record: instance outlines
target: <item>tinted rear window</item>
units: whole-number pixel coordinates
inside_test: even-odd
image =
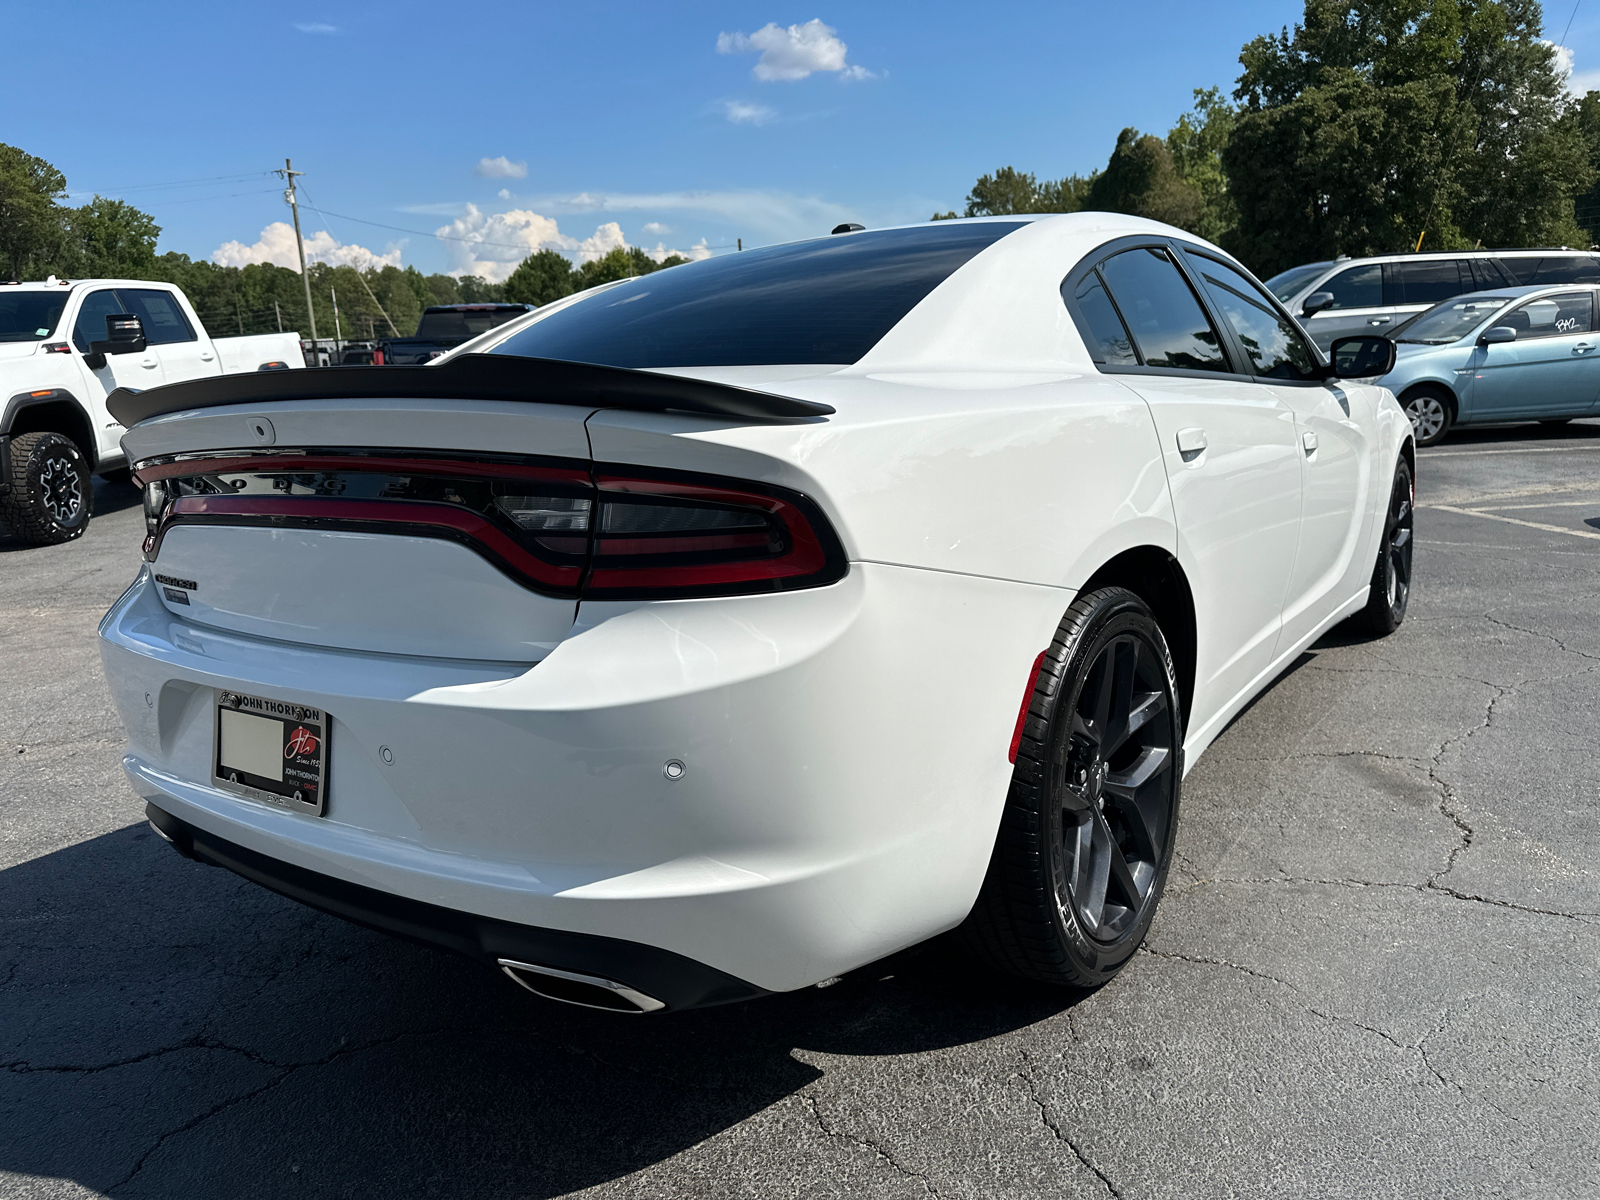
[[[1385,264],[1384,269],[1384,304],[1391,306],[1424,304],[1431,305],[1471,290],[1475,287],[1469,271],[1464,280],[1457,260],[1420,260]]]
[[[53,332],[66,304],[68,294],[64,289],[58,292],[20,291],[0,292],[0,342],[39,341]]]
[[[465,340],[498,327],[516,317],[522,316],[528,310],[521,307],[512,308],[426,312],[422,316],[415,336],[424,339],[443,341],[450,340]]]
[[[514,334],[491,352],[635,368],[685,366],[789,364],[848,364],[856,362],[937,285],[981,251],[1024,223],[983,222],[864,232],[737,253],[657,272],[573,304]]]
[[[1600,282],[1600,261],[1588,255],[1563,254],[1542,257],[1528,256],[1504,256],[1499,260],[1502,267],[1508,269],[1518,284],[1536,284],[1593,283]]]

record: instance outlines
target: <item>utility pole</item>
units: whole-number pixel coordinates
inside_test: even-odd
[[[293,171],[290,159],[286,158],[284,170],[274,172],[284,178],[287,184],[285,198],[292,211],[301,272],[308,311],[308,318],[314,355],[317,338],[316,325],[298,212],[295,182],[295,178],[305,173]]]
[[[330,287],[330,295],[332,299],[333,314],[335,322],[335,352],[338,353],[341,348],[342,338],[342,332],[340,324],[340,317],[337,303],[336,290]]]
[[[283,332],[281,315],[281,311],[278,300],[274,300],[274,307],[277,323],[278,332]]]

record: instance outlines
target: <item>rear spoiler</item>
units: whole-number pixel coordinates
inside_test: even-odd
[[[834,414],[832,406],[734,386],[635,369],[509,355],[467,354],[429,366],[331,367],[241,373],[138,390],[119,388],[106,401],[111,415],[126,428],[160,415],[221,406],[313,399],[393,399],[400,398],[485,400],[660,411],[670,410],[750,420],[795,421]]]

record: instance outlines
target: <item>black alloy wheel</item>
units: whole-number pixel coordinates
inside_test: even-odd
[[[52,432],[34,432],[14,437],[11,444],[12,467],[9,492],[0,501],[0,519],[15,536],[36,546],[70,541],[82,535],[92,515],[93,493],[89,467],[78,447],[68,437]]]
[[[1402,408],[1411,423],[1417,446],[1422,447],[1432,446],[1443,440],[1453,425],[1454,417],[1454,405],[1450,399],[1434,390],[1426,389],[1412,394],[1402,401]]]
[[[1355,619],[1358,624],[1373,634],[1384,637],[1399,628],[1405,618],[1411,590],[1414,545],[1413,538],[1414,503],[1413,476],[1409,465],[1403,457],[1397,465],[1386,512],[1383,533],[1371,581],[1367,605]]]
[[[979,900],[964,928],[965,940],[994,965],[1026,977],[1085,988],[1105,983],[1128,961],[1142,940],[1158,905],[1171,861],[1180,798],[1182,724],[1170,651],[1153,615],[1137,594],[1109,587],[1084,595],[1068,610],[1038,674],[997,843]]]

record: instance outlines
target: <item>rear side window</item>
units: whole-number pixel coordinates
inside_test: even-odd
[[[1431,305],[1474,289],[1470,268],[1464,276],[1456,259],[1389,263],[1384,266],[1384,305]]]
[[[1377,263],[1350,268],[1338,274],[1318,290],[1331,293],[1335,299],[1328,309],[1374,308],[1383,306],[1383,291],[1382,268]]]
[[[1020,222],[941,223],[905,229],[863,232],[731,254],[658,272],[622,284],[553,313],[508,337],[490,352],[636,368],[683,366],[791,364],[852,364],[861,358],[923,298],[970,259],[1024,223]]]
[[[1517,329],[1519,340],[1558,336],[1568,334],[1585,334],[1593,331],[1593,305],[1590,292],[1579,292],[1541,297],[1520,306],[1495,323]]]
[[[1276,379],[1305,380],[1316,376],[1318,369],[1315,357],[1303,338],[1280,314],[1256,285],[1232,267],[1211,258],[1190,254],[1189,259],[1199,271],[1214,304],[1234,330],[1257,375]]]
[[[123,289],[117,291],[126,306],[126,311],[140,317],[148,345],[169,344],[196,340],[196,336],[173,296],[168,292],[151,289]]]
[[[1225,372],[1231,370],[1217,333],[1178,268],[1162,249],[1142,248],[1116,254],[1100,265],[1100,272],[1131,333],[1137,351],[1145,366]]]
[[[1600,283],[1600,261],[1588,256],[1561,256],[1541,259],[1528,283],[1543,285],[1577,283]]]
[[[63,312],[69,294],[62,290],[51,292],[10,290],[0,292],[0,342],[40,341],[52,333]]]
[[[1108,296],[1098,275],[1092,271],[1079,284],[1074,295],[1077,309],[1087,327],[1084,331],[1094,362],[1115,366],[1137,365],[1138,360],[1127,331]]]

